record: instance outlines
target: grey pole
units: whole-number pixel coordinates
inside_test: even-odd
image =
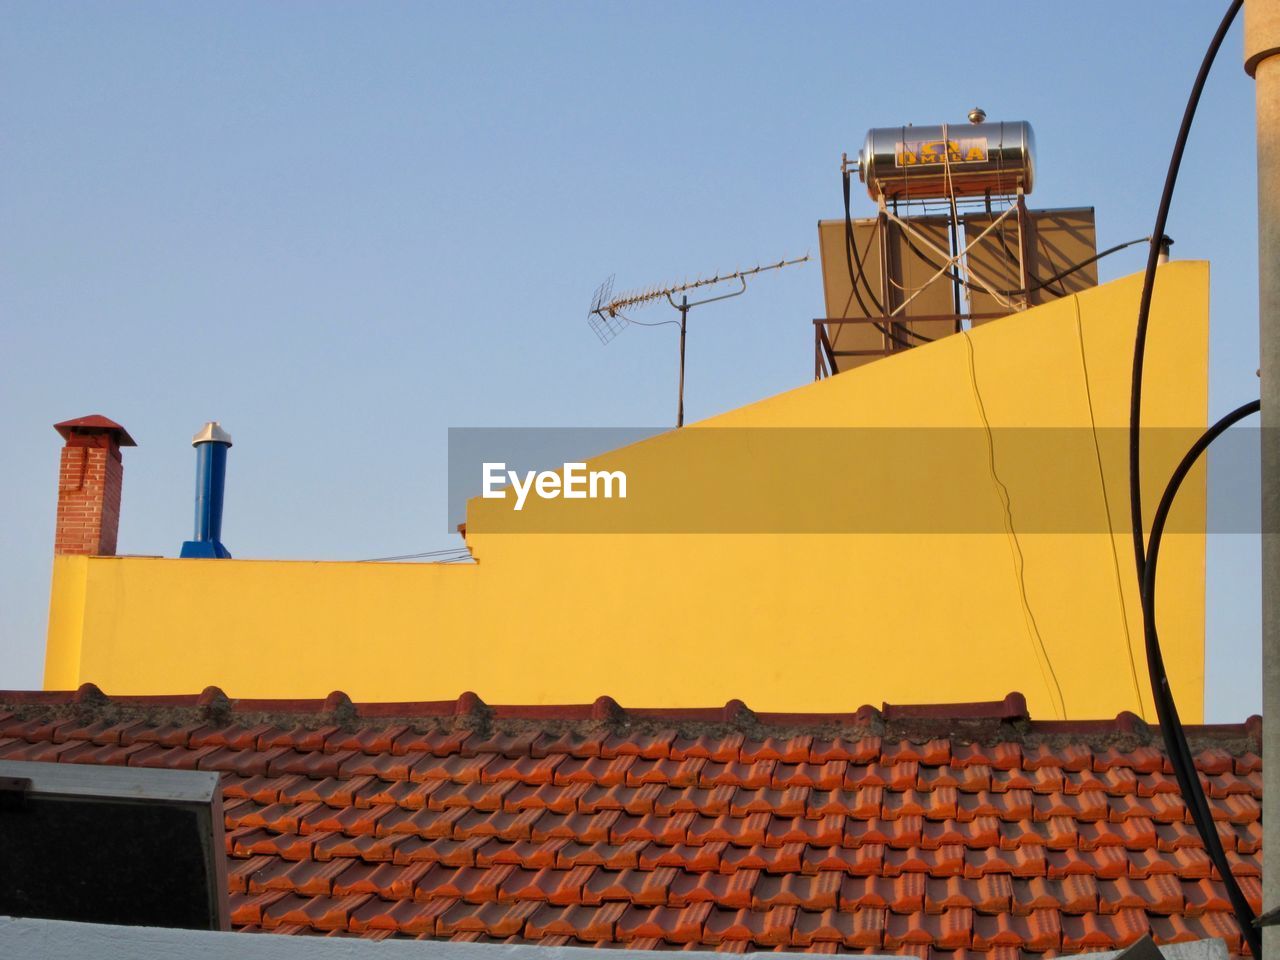
[[[686,294],[682,299],[679,309],[681,317],[680,322],[679,369],[678,402],[678,411],[677,428],[682,427],[684,422],[684,397],[685,363],[687,319],[689,306]]]
[[[1263,819],[1271,828],[1264,831],[1264,874],[1262,907],[1264,912],[1280,906],[1280,532],[1280,462],[1280,449],[1273,439],[1280,428],[1280,0],[1246,0],[1244,7],[1244,52],[1246,72],[1255,79],[1258,189],[1259,298],[1262,485],[1262,631],[1264,784]],[[1264,957],[1280,954],[1280,928],[1270,927],[1264,930]]]

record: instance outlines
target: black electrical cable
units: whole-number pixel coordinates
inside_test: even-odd
[[[1156,710],[1169,758],[1185,802],[1208,853],[1226,886],[1238,925],[1254,957],[1261,956],[1261,936],[1254,924],[1254,914],[1229,869],[1171,694],[1154,621],[1154,595],[1148,596],[1147,556],[1143,536],[1140,459],[1141,393],[1145,343],[1156,271],[1176,181],[1195,113],[1213,63],[1230,27],[1241,8],[1243,0],[1232,0],[1205,54],[1190,93],[1170,160],[1150,244],[1140,303],[1134,349],[1130,415],[1129,462],[1131,522],[1136,567],[1142,596],[1149,671]],[[1213,438],[1250,411],[1247,405],[1220,421],[1198,442],[1180,465],[1161,504],[1166,514],[1173,495],[1193,462]]]
[[[1200,436],[1184,456],[1170,478],[1153,518],[1147,549],[1142,594],[1147,661],[1153,693],[1156,697],[1161,729],[1168,755],[1182,757],[1184,762],[1173,765],[1181,791],[1189,806],[1194,801],[1198,809],[1192,812],[1198,826],[1202,817],[1212,826],[1213,821],[1193,763],[1187,762],[1191,756],[1165,671],[1156,624],[1156,598],[1157,566],[1161,541],[1169,514],[1181,484],[1209,445],[1234,424],[1260,410],[1260,401],[1256,400],[1237,408],[1219,420]],[[1232,908],[1253,956],[1261,957],[1261,933],[1254,923],[1254,912],[1231,872],[1217,831],[1215,827],[1201,833],[1209,858],[1223,879]]]
[[[1150,241],[1149,237],[1143,237],[1115,245],[1091,257],[1072,265],[1043,281],[1039,281],[1024,291],[1015,291],[1019,293],[1030,293],[1063,279],[1071,274],[1115,253],[1134,245]]]
[[[1013,254],[1009,247],[1003,224],[997,233],[1003,251],[1007,259],[1015,259]],[[1028,289],[1028,292],[1049,286],[1056,281],[1052,278],[1043,282],[1034,276],[1030,278],[1033,282]],[[1058,297],[1065,297],[1069,295],[1067,290],[1059,282],[1059,290],[1054,295]],[[1028,273],[1030,273],[1031,267],[1029,263],[1026,267]],[[1051,289],[1050,293],[1054,293]]]
[[[1132,535],[1139,583],[1143,582],[1145,558],[1141,501],[1140,454],[1141,390],[1146,337],[1156,270],[1178,173],[1198,104],[1214,60],[1227,32],[1242,6],[1243,0],[1232,0],[1205,54],[1190,93],[1171,156],[1154,226],[1149,239],[1150,244],[1139,308],[1133,362],[1131,389],[1129,460]]]
[[[847,169],[843,173],[843,191],[845,222],[845,243],[846,261],[854,296],[864,316],[870,318],[873,314],[867,307],[859,291],[860,284],[864,286],[878,314],[884,314],[884,308],[865,279],[863,264],[856,245],[851,217],[850,176]],[[874,319],[873,324],[880,333],[899,345],[908,348],[915,345],[893,333],[891,328]],[[904,332],[922,342],[932,342],[932,339],[903,327]],[[855,275],[854,264],[857,259],[857,270]],[[881,251],[882,258],[886,252]]]
[[[995,232],[1007,262],[1011,260],[1020,260],[1021,256],[1015,256],[1008,243],[1005,233],[1005,226],[1003,222]],[[1020,294],[1048,286],[1052,281],[1040,281],[1032,275],[1033,284],[1024,291],[1019,291]],[[1064,297],[1068,295],[1067,291],[1060,286],[1059,291],[1055,296]],[[1030,264],[1026,264],[1025,269],[1029,274],[1031,270]],[[1002,294],[1008,296],[1012,294]]]
[[[862,259],[857,249],[851,217],[851,186],[849,170],[843,170],[842,183],[845,219],[846,259],[854,289],[854,295],[859,305],[867,316],[871,316],[871,311],[867,309],[859,291],[859,286],[865,286],[867,294],[876,309],[876,313],[883,314],[884,308],[866,280]],[[857,260],[857,271],[855,276],[853,269],[853,260]]]
[[[469,553],[469,547],[462,547],[445,549],[405,555],[400,555],[366,559],[358,562],[387,562],[435,557],[444,555]]]

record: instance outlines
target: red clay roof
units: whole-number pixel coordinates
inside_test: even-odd
[[[136,442],[121,425],[99,414],[93,414],[60,422],[53,425],[55,430],[66,440],[73,433],[106,433],[115,435],[119,446],[136,446]]]
[[[213,687],[199,696],[111,698],[90,685],[68,693],[0,693],[0,759],[221,770],[233,922],[238,929],[293,933],[729,950],[871,951],[963,960],[973,952],[1001,960],[1124,946],[1149,931],[1159,943],[1221,936],[1236,953],[1242,945],[1225,896],[1186,813],[1154,730],[1132,714],[1086,723],[1030,721],[1020,695],[990,704],[869,708],[843,715],[755,714],[739,701],[711,710],[624,710],[607,697],[585,707],[488,707],[472,694],[444,703],[354,705],[340,692],[323,701],[230,701]],[[1237,725],[1189,728],[1190,736],[1233,869],[1256,909],[1260,908],[1260,720]]]

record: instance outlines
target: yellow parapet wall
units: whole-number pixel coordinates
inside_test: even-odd
[[[1141,278],[1132,276],[602,456],[590,466],[627,472],[631,485],[627,501],[540,501],[513,515],[506,499],[470,502],[467,534],[477,565],[57,557],[54,566],[45,684],[50,690],[92,681],[111,694],[172,694],[216,684],[235,697],[319,697],[340,688],[357,701],[450,699],[467,689],[494,703],[587,703],[603,693],[634,707],[708,705],[738,698],[760,711],[844,711],[864,703],[982,700],[1021,690],[1037,718],[1110,716],[1128,709],[1152,719],[1128,526],[1126,426],[1133,331]],[[1144,458],[1148,517],[1182,448],[1207,420],[1208,265],[1181,261],[1159,271],[1147,357],[1143,427],[1156,428]],[[1186,484],[1161,560],[1160,620],[1166,660],[1184,719],[1198,721],[1203,709],[1205,491],[1202,472]],[[867,453],[882,440],[833,444],[822,463],[785,428],[821,428],[845,437],[936,438],[915,451],[921,470],[893,473]],[[788,468],[767,471],[767,489],[732,482],[734,471],[794,449]],[[813,525],[836,516],[835,533]]]

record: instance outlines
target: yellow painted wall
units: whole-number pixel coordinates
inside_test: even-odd
[[[45,684],[53,690],[92,680],[110,694],[190,692],[214,683],[238,697],[317,697],[340,688],[356,700],[443,700],[472,689],[490,703],[585,703],[604,693],[632,706],[714,705],[739,697],[755,710],[838,711],[866,703],[989,700],[1020,689],[1038,718],[1111,716],[1125,708],[1152,718],[1127,525],[1126,464],[1121,429],[1052,433],[1033,455],[1016,427],[1121,428],[1127,421],[1130,351],[1141,277],[1133,276],[613,452],[591,463],[629,472],[628,501],[532,502],[517,516],[504,500],[471,501],[467,527],[476,566],[61,557],[55,560]],[[706,429],[789,427],[885,429],[883,437],[916,436],[903,428],[959,428],[942,466],[891,478],[899,501],[924,502],[939,516],[970,524],[967,532],[759,533],[598,533],[601,518],[633,530],[667,529],[703,515],[716,530],[747,512],[811,502],[817,511],[778,512],[781,524],[839,509],[848,523],[862,522],[885,502],[884,475],[857,444],[835,444],[820,463],[796,446],[795,469],[768,472],[767,488],[726,485],[721,468],[743,469],[786,449],[793,431],[705,434]],[[1208,266],[1182,261],[1160,269],[1148,348],[1144,425],[1183,428],[1179,445],[1206,423]],[[1189,531],[1168,538],[1161,560],[1160,618],[1166,658],[1184,719],[1199,720],[1203,709],[1204,536]],[[1152,442],[1146,470],[1149,512],[1181,449]],[[1062,496],[1084,532],[1032,532],[1047,511],[1062,510]],[[1184,488],[1178,514],[1185,521],[1204,521],[1202,474]],[[542,528],[585,532],[510,533]]]

